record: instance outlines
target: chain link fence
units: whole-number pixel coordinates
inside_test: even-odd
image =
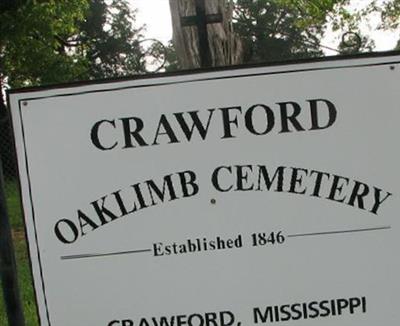
[[[11,225],[14,250],[17,265],[19,286],[21,290],[20,294],[23,303],[25,314],[27,317],[27,325],[37,326],[38,323],[35,311],[36,310],[33,292],[32,281],[28,261],[27,247],[26,246],[20,197],[18,182],[18,175],[11,124],[8,117],[7,109],[1,105],[0,108],[0,155],[5,183],[4,184],[9,221]],[[7,319],[6,308],[4,298],[1,292],[3,287],[0,279],[0,325],[8,325]]]
[[[20,202],[20,197],[18,185],[17,166],[14,150],[15,152],[12,136],[11,125],[6,111],[1,109],[0,116],[0,155],[2,163],[5,182],[5,189],[7,205],[11,226],[17,231],[22,231],[22,220]]]

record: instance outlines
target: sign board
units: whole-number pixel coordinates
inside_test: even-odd
[[[27,235],[41,325],[130,326],[167,326],[338,325],[359,326],[394,325],[398,323],[400,222],[398,216],[400,209],[399,103],[400,57],[386,55],[275,66],[188,73],[126,80],[15,91],[9,94],[16,144]]]

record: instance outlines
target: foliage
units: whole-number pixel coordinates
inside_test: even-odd
[[[299,27],[307,29],[314,26],[322,27],[324,25],[329,21],[335,25],[335,28],[339,28],[343,19],[347,20],[352,17],[352,13],[350,13],[347,6],[348,6],[351,0],[275,0],[275,2],[286,8],[294,13],[297,11],[299,15],[296,18],[295,24]]]
[[[320,56],[323,54],[321,48],[321,40],[326,30],[328,22],[337,30],[345,27],[354,26],[355,17],[346,8],[350,0],[321,0],[317,1],[293,0],[236,0],[235,20],[234,25],[235,29],[243,39],[245,51],[244,61],[266,61]],[[344,43],[341,48],[345,49]]]
[[[84,76],[86,71],[86,62],[76,54],[66,54],[57,37],[63,35],[72,35],[78,33],[77,22],[83,20],[87,6],[86,0],[50,0],[48,1],[28,1],[5,11],[0,12],[0,61],[0,73],[3,78],[7,77],[7,81],[10,86],[36,85],[42,83],[59,82]]]
[[[377,6],[375,1],[371,4],[370,9],[371,10],[375,10],[379,12],[381,16],[382,25],[381,26],[382,29],[388,29],[395,30],[399,28],[400,26],[400,0],[387,0],[382,7]]]
[[[88,12],[84,21],[80,23],[80,34],[76,36],[72,39],[72,44],[76,43],[81,54],[85,58],[89,65],[89,72],[90,78],[98,78],[113,77],[141,72],[145,72],[145,63],[143,59],[143,50],[140,43],[143,37],[141,28],[137,29],[134,28],[135,12],[131,10],[127,1],[115,0],[107,3],[103,0],[91,0]]]
[[[371,4],[368,8],[369,13],[374,11],[379,13],[381,23],[379,27],[381,30],[385,30],[399,34],[400,32],[400,0],[387,0],[380,6],[378,5],[376,0],[371,3]],[[395,49],[400,51],[400,38]]]
[[[165,71],[168,72],[179,70],[179,67],[178,58],[173,44],[171,40],[169,43],[163,50],[165,54]]]
[[[94,0],[27,0],[19,1],[18,5],[2,7],[0,13],[0,77],[13,87],[55,83],[82,79],[111,77],[145,71],[142,58],[142,48],[140,47],[141,29],[134,29],[135,12],[130,9],[127,0],[116,1]]]

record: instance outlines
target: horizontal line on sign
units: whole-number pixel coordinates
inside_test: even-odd
[[[391,229],[391,226],[383,226],[381,227],[365,228],[361,229],[341,230],[331,231],[319,232],[311,233],[297,234],[287,235],[287,237],[302,237],[309,236],[328,235],[335,234],[354,233],[359,232],[374,231]]]
[[[153,250],[149,249],[142,249],[140,250],[135,250],[119,252],[94,254],[83,254],[75,255],[61,256],[61,259],[64,260],[78,259],[87,258],[93,258],[102,257],[119,255],[128,254],[141,253],[150,252]]]

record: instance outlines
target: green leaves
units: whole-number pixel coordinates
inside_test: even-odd
[[[47,83],[61,82],[83,76],[86,70],[85,60],[78,58],[74,54],[69,55],[63,50],[63,46],[58,37],[77,33],[77,23],[84,18],[88,6],[86,0],[49,0],[47,1],[27,1],[14,9],[5,11],[0,14],[1,25],[0,30],[0,55],[1,61],[0,72],[2,76],[6,77],[9,85],[13,87],[17,87]]]
[[[264,61],[285,60],[304,57],[311,57],[323,55],[318,44],[323,34],[323,27],[326,22],[328,13],[334,7],[334,3],[339,1],[317,1],[317,6],[313,1],[293,0],[277,0],[273,1],[261,0],[256,1],[246,0],[235,1],[236,8],[234,25],[235,29],[242,38],[245,49],[245,62]]]
[[[17,5],[10,7],[0,7],[0,76],[12,87],[39,85],[77,80],[112,77],[145,71],[141,47],[139,42],[142,38],[141,29],[134,29],[133,24],[136,15],[130,8],[126,0],[115,1],[95,0],[20,0]]]
[[[369,34],[369,30],[375,29],[377,24],[382,29],[389,29],[394,30],[400,28],[400,0],[370,0],[366,1],[344,0],[235,0],[236,9],[235,22],[235,29],[244,40],[246,54],[245,61],[261,61],[282,60],[295,58],[319,56],[323,55],[321,44],[328,33],[340,41],[337,51],[342,54],[355,53],[363,51],[372,51],[375,45]],[[343,34],[345,39],[340,40]]]
[[[80,26],[81,33],[79,39],[83,46],[81,50],[83,55],[87,58],[89,65],[90,78],[98,78],[113,77],[136,73],[145,72],[145,67],[142,58],[143,50],[140,46],[139,41],[143,39],[142,28],[135,29],[133,26],[135,19],[135,12],[130,9],[127,1],[113,1],[107,6],[104,1],[98,0],[92,0],[90,6],[88,14],[84,22]]]
[[[389,29],[394,30],[399,28],[400,24],[400,0],[392,0],[385,2],[385,3],[383,7],[378,9],[381,16],[382,24],[381,28],[384,29]]]

